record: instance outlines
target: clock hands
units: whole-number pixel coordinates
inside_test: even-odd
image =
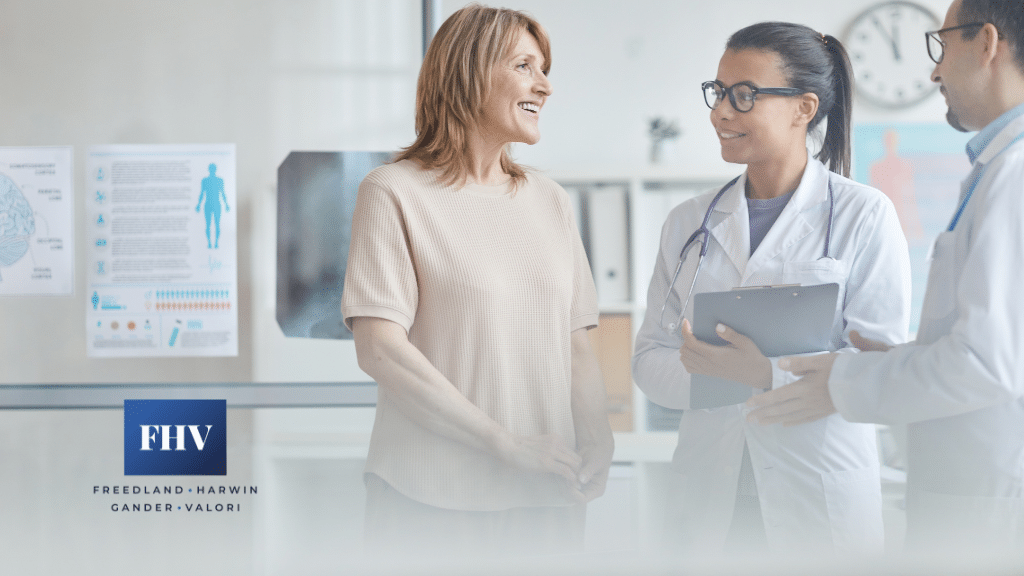
[[[926,8],[917,3],[921,0],[872,0],[878,3],[860,12],[851,23],[846,40],[857,78],[856,88],[859,94],[877,105],[888,108],[904,108],[922,101],[937,91],[938,87],[929,81],[931,67],[911,48],[903,45],[904,40],[909,43],[926,30],[940,27],[940,20]]]
[[[896,20],[894,18],[892,25],[892,34],[891,38],[894,55],[894,59],[898,62],[902,61],[901,60],[901,54],[899,48],[899,31]]]
[[[898,33],[898,28],[893,20],[891,32],[885,28],[878,18],[874,15],[871,16],[871,21],[884,37],[889,40],[893,53],[894,60],[898,62],[901,61],[901,54],[899,48],[897,39]]]

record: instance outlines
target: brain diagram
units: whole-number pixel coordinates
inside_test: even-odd
[[[31,207],[14,182],[4,175],[0,174],[0,267],[10,266],[19,260],[27,252],[29,245],[28,237],[35,232],[35,224]]]

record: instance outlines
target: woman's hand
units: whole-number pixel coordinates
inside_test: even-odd
[[[605,413],[605,396],[596,362],[574,362],[573,411],[574,423],[580,454],[559,435],[520,436],[510,433],[468,400],[409,342],[404,328],[389,320],[358,316],[352,325],[360,367],[372,377],[404,414],[428,430],[492,454],[509,464],[523,469],[554,474],[563,477],[569,498],[585,502],[598,482],[603,491],[601,464],[606,468],[611,460],[612,435]],[[583,393],[577,389],[577,371],[588,367],[597,377],[589,379],[594,388]],[[583,328],[573,337],[574,351],[580,342],[589,342]],[[581,476],[593,475],[592,479],[581,482]],[[588,449],[593,445],[603,446],[602,450]]]
[[[573,332],[571,337],[572,351],[572,409],[577,451],[583,460],[577,478],[578,489],[571,496],[580,502],[587,502],[601,496],[604,492],[614,449],[614,439],[607,413],[607,394],[599,364],[586,329],[582,328]]]
[[[614,450],[614,441],[609,437],[607,441],[585,445],[581,446],[580,452],[583,462],[580,470],[579,481],[584,502],[588,502],[604,494]]]
[[[772,368],[770,360],[762,354],[756,344],[748,338],[719,323],[716,332],[721,338],[727,341],[728,345],[718,346],[699,341],[693,334],[689,320],[684,320],[682,326],[683,345],[680,349],[680,360],[690,374],[702,374],[735,381],[757,389],[766,389],[772,386]]]
[[[517,436],[509,434],[502,436],[495,450],[500,458],[512,466],[532,471],[553,473],[564,478],[573,496],[577,498],[582,497],[581,491],[580,473],[583,459],[570,448],[562,438],[554,434],[531,436]]]
[[[369,317],[357,317],[352,324],[359,366],[377,382],[382,392],[410,419],[426,429],[440,435],[492,454],[505,461],[524,468],[552,472],[571,480],[575,480],[580,464],[580,458],[562,439],[554,436],[525,437],[513,435],[466,398],[409,341],[405,329],[396,323],[385,319]]]

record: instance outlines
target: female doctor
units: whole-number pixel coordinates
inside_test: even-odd
[[[836,39],[797,24],[766,22],[743,28],[729,39],[715,79],[702,85],[724,161],[746,165],[746,172],[725,187],[685,202],[671,211],[663,227],[659,252],[648,293],[646,314],[637,338],[632,368],[636,383],[652,401],[670,408],[689,409],[690,374],[700,373],[741,382],[757,393],[790,383],[795,377],[778,369],[777,358],[766,358],[752,341],[722,325],[716,330],[730,345],[718,347],[698,341],[692,333],[693,294],[748,286],[839,283],[840,289],[832,330],[831,348],[840,349],[858,341],[858,335],[894,344],[906,340],[910,303],[909,261],[906,242],[891,201],[879,191],[847,179],[850,161],[851,67],[844,48]],[[788,427],[746,424],[743,404],[683,412],[672,466],[679,474],[666,542],[677,552],[714,553],[836,554],[881,552],[883,543],[879,468],[874,425],[852,424],[835,415],[815,422]],[[806,147],[807,135],[827,118],[822,150],[812,158]],[[700,241],[683,254],[685,243],[705,221],[707,252],[702,259]]]

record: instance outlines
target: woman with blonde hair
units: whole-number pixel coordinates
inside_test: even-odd
[[[548,36],[537,22],[521,12],[471,5],[454,13],[439,29],[424,58],[417,87],[415,142],[399,154],[395,162],[372,171],[359,187],[342,307],[344,319],[353,331],[360,367],[379,383],[378,403],[365,472],[367,491],[366,542],[372,550],[447,554],[540,553],[582,550],[585,503],[603,493],[613,447],[600,372],[585,331],[598,323],[594,285],[566,193],[553,181],[517,165],[509,155],[510,142],[536,143],[539,139],[538,117],[553,89],[547,77],[551,60]]]

